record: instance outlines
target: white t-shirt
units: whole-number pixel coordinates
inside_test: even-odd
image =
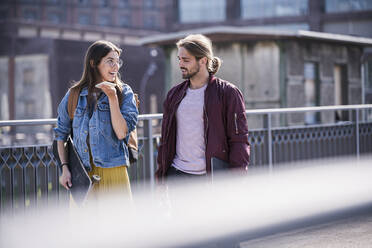
[[[187,173],[200,175],[206,173],[205,145],[203,112],[204,106],[204,94],[207,84],[204,85],[204,86],[198,89],[194,89],[188,88],[185,96],[181,102],[177,110],[176,115],[177,122],[176,153],[172,166],[182,171]]]

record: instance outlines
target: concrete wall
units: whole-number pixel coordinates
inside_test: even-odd
[[[344,34],[349,35],[353,35],[365,37],[372,37],[372,31],[371,27],[372,23],[372,20],[349,20],[347,21],[339,21],[327,22],[323,24],[323,32],[332,33]]]
[[[318,95],[319,106],[335,105],[335,100],[334,68],[336,64],[347,67],[348,100],[348,104],[361,104],[361,94],[360,59],[362,55],[362,47],[340,44],[328,43],[324,43],[313,41],[289,41],[285,45],[287,56],[286,65],[287,63],[287,107],[301,107],[305,106],[304,84],[304,62],[313,62],[317,64],[318,68],[318,82],[319,86]],[[334,115],[327,113],[321,113],[321,121],[324,123],[334,122]],[[299,124],[303,123],[300,113],[295,115],[290,115],[289,122]]]
[[[8,78],[9,74],[8,71],[9,61],[8,57],[0,57],[0,120],[8,120],[9,118],[9,113],[8,108],[9,110],[8,103]]]
[[[214,53],[224,61],[217,76],[229,81],[234,84],[242,91],[245,98],[247,109],[290,107],[305,107],[305,84],[304,69],[305,63],[311,62],[316,64],[317,98],[317,104],[321,106],[335,105],[334,66],[339,64],[347,69],[348,98],[348,104],[361,104],[361,90],[360,59],[362,55],[362,47],[338,43],[329,43],[310,40],[294,40],[273,41],[235,42],[214,43]],[[169,83],[167,89],[183,81],[178,65],[177,50],[175,46],[168,48]],[[285,117],[273,116],[274,125],[278,124],[280,119],[293,124],[304,124],[304,114],[292,114]],[[319,118],[324,123],[334,122],[334,115],[327,113],[321,113]],[[250,124],[254,127],[262,127],[262,119],[254,117]],[[282,82],[280,77],[284,74]]]
[[[230,82],[237,86],[242,92],[245,98],[246,106],[247,109],[267,108],[275,108],[280,107],[280,94],[279,65],[280,53],[278,45],[273,41],[261,41],[263,42],[243,43],[238,42],[224,43],[214,43],[214,55],[222,59],[223,63],[220,69],[216,75],[217,76]],[[169,73],[170,83],[167,89],[183,81],[178,65],[177,52],[176,47],[168,48]],[[256,116],[249,121],[251,127],[263,127],[262,119]],[[274,122],[279,118],[274,117]]]

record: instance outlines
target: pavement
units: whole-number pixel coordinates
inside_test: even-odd
[[[277,234],[258,239],[241,242],[239,248],[267,248],[271,247],[280,248],[315,248],[367,248],[372,247],[372,214],[354,217],[353,217],[324,224],[317,225],[296,230]]]

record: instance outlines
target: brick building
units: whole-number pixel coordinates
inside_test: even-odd
[[[150,92],[152,87],[158,92],[155,97],[148,95],[143,96],[142,113],[162,110],[161,104],[166,90],[161,91],[164,80],[164,62],[162,50],[153,51],[139,46],[139,41],[144,37],[167,33],[173,33],[198,28],[212,28],[216,26],[226,26],[244,29],[249,28],[258,33],[268,30],[297,32],[299,30],[346,34],[356,36],[372,37],[372,1],[366,0],[269,0],[261,1],[239,0],[79,0],[2,0],[0,4],[0,70],[1,76],[0,119],[14,119],[55,117],[56,104],[60,99],[62,94],[67,88],[71,80],[77,80],[81,72],[82,54],[90,42],[100,39],[107,39],[121,45],[128,60],[126,75],[133,84],[134,89],[141,94],[145,91]],[[363,69],[361,77],[364,81],[362,98],[367,102],[372,102],[372,64],[370,60],[371,51],[367,48],[362,51]],[[36,80],[36,98],[51,102],[52,109],[44,109],[46,104],[34,103],[26,98],[17,96],[16,86]],[[23,67],[28,64],[37,66],[38,73]],[[38,96],[40,89],[47,92],[45,97]],[[22,102],[17,99],[25,100],[24,107],[15,107]],[[153,62],[157,60],[155,73]],[[39,116],[27,113],[38,112]],[[145,76],[146,72],[154,74]],[[235,41],[233,36],[229,42]],[[146,88],[149,81],[151,86]]]

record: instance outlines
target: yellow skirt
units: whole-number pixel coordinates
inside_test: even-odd
[[[127,200],[132,201],[132,196],[129,178],[126,166],[122,166],[111,168],[106,168],[96,167],[92,162],[92,170],[88,173],[90,177],[97,174],[101,178],[99,182],[94,184],[87,197],[85,203],[84,201],[83,206],[90,203],[99,204],[103,204],[106,197],[114,197],[118,200]],[[72,211],[75,209],[79,209],[79,207],[74,200],[70,194],[69,206]]]
[[[90,177],[97,174],[101,178],[99,182],[94,185],[90,193],[93,197],[98,198],[102,194],[103,196],[111,193],[115,193],[121,195],[131,198],[131,191],[130,182],[126,166],[122,166],[111,168],[105,168],[97,167],[91,162],[92,170],[88,173]]]
[[[94,201],[98,202],[104,198],[115,194],[115,196],[120,198],[117,200],[126,199],[132,200],[132,196],[129,177],[126,165],[110,168],[103,168],[95,166],[91,152],[89,146],[90,163],[92,170],[88,173],[91,178],[94,174],[100,177],[100,181],[94,184],[87,197],[86,201]],[[74,208],[77,206],[70,194],[70,208]]]
[[[93,155],[92,157],[90,146],[89,147],[90,163],[92,170],[88,173],[91,178],[93,175],[97,175],[100,177],[100,181],[94,184],[93,188],[87,198],[92,199],[99,200],[99,198],[107,196],[109,194],[117,194],[121,196],[130,198],[132,197],[129,178],[126,165],[110,168],[106,168],[96,167],[93,161]]]

